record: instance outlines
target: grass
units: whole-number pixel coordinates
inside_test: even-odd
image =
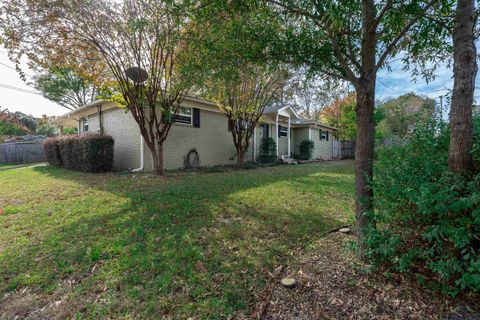
[[[295,248],[321,236],[327,231],[353,221],[353,165],[348,162],[276,167],[205,174],[186,173],[169,175],[165,178],[108,174],[97,175],[73,172],[51,167],[37,167],[0,172],[0,231],[0,307],[2,297],[29,289],[44,305],[59,299],[65,304],[62,318],[156,318],[160,317],[215,319],[250,313],[257,297],[263,290],[274,267],[294,259]]]

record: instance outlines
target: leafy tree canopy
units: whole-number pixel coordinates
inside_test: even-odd
[[[70,68],[53,67],[45,71],[38,73],[34,78],[34,85],[37,90],[41,91],[44,97],[70,110],[73,110],[82,106],[96,99],[98,92],[97,87],[90,81],[83,78]]]
[[[393,137],[404,138],[412,132],[419,121],[425,123],[433,117],[435,112],[435,101],[430,98],[420,96],[414,93],[409,93],[396,98],[387,100],[381,103],[377,106],[377,110],[381,113],[382,117],[377,126],[377,136],[383,138],[389,138]]]

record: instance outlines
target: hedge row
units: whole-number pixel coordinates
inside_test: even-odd
[[[45,157],[50,165],[62,167],[68,169],[89,172],[100,172],[111,171],[113,164],[113,151],[114,141],[111,136],[95,134],[88,134],[84,135],[72,135],[61,137],[47,139],[44,143],[44,149]]]

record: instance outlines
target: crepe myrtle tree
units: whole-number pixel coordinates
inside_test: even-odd
[[[75,61],[90,61],[80,58],[88,54],[102,61],[105,65],[104,73],[105,81],[104,86],[112,88],[117,99],[131,114],[138,125],[142,136],[152,155],[154,174],[163,174],[163,144],[167,137],[175,117],[179,111],[179,105],[194,84],[193,79],[200,79],[195,72],[201,69],[193,67],[195,59],[190,44],[192,37],[188,13],[191,9],[189,0],[177,1],[146,0],[142,1],[86,0],[51,1],[45,0],[6,0],[0,11],[4,45],[17,60],[21,53],[35,53],[45,59],[68,55]],[[138,81],[132,81],[132,72]]]
[[[347,81],[356,89],[356,114],[357,136],[355,165],[356,169],[356,200],[355,205],[359,255],[363,258],[365,231],[374,224],[370,214],[373,209],[373,189],[372,189],[375,128],[374,124],[375,88],[378,70],[388,65],[391,58],[399,54],[415,54],[420,62],[434,58],[435,48],[439,51],[446,48],[444,40],[446,33],[439,25],[438,20],[451,13],[453,1],[445,0],[415,0],[411,1],[385,0],[376,1],[372,0],[315,1],[301,0],[268,0],[264,1],[283,22],[284,28],[279,33],[277,58],[283,61],[287,60],[309,66],[313,71]],[[422,58],[421,53],[428,48],[431,54]]]
[[[287,72],[282,67],[265,64],[259,64],[245,63],[242,67],[228,68],[221,70],[210,84],[209,93],[211,99],[218,103],[221,110],[227,118],[228,124],[228,128],[231,133],[236,150],[237,164],[240,165],[244,163],[244,156],[248,149],[257,124],[260,122],[266,106],[272,103],[285,84],[287,76]]]

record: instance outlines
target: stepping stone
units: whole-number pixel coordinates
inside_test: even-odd
[[[340,228],[338,231],[342,233],[350,233],[350,228]]]
[[[281,279],[280,283],[286,288],[293,288],[296,284],[296,280],[292,278],[284,277],[286,278]]]

